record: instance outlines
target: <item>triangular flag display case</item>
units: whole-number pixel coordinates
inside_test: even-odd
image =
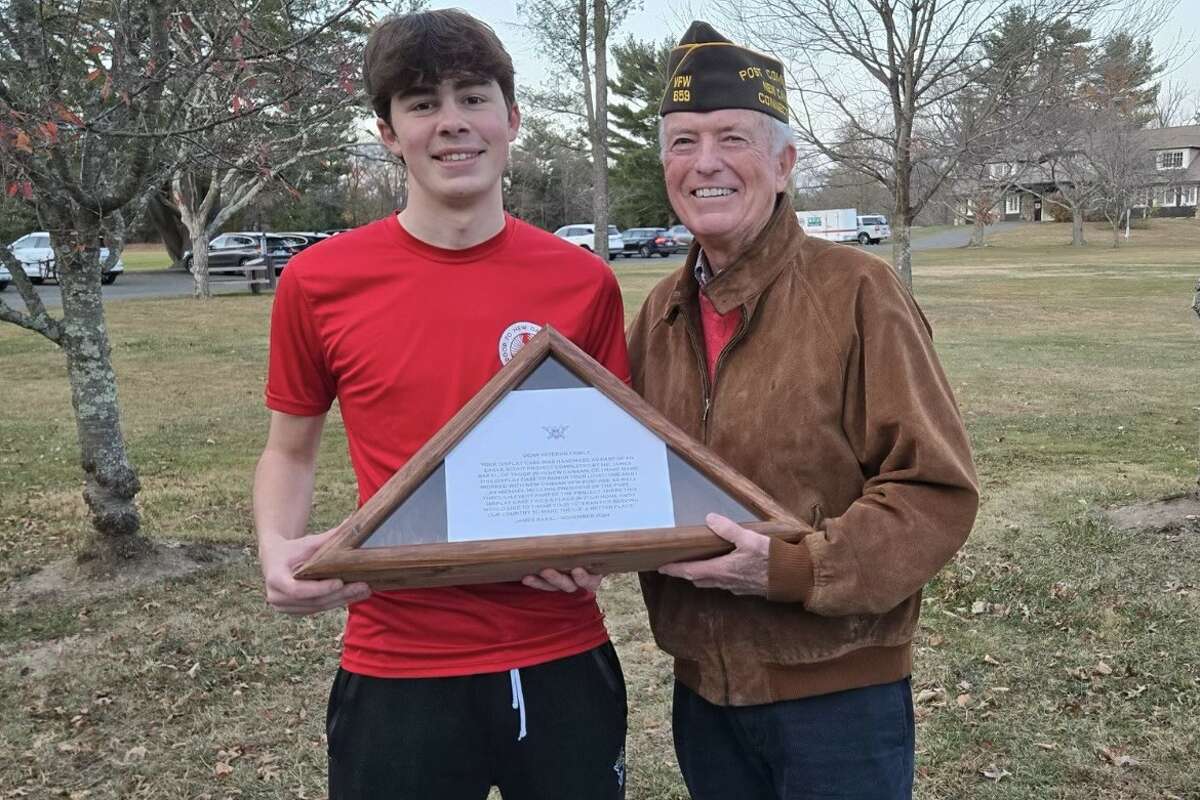
[[[785,509],[707,448],[690,438],[638,395],[561,334],[546,325],[508,363],[296,572],[297,578],[365,581],[376,589],[475,584],[517,580],[546,568],[565,570],[578,566],[601,574],[652,569],[668,562],[712,557],[732,549],[703,524],[706,513],[718,512],[757,532],[797,542],[802,527]]]

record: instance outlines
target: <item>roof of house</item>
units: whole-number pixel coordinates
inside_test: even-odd
[[[1145,129],[1143,135],[1147,147],[1152,150],[1192,148],[1200,148],[1200,124],[1195,125],[1179,126],[1165,128]]]

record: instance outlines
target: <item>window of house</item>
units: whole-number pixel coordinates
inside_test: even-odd
[[[1006,196],[1005,207],[1006,214],[1015,214],[1020,213],[1021,207],[1021,199],[1019,194],[1010,194]]]
[[[1158,158],[1158,169],[1177,169],[1183,167],[1183,157],[1184,153],[1181,149],[1176,151],[1167,151],[1159,153]]]
[[[1190,185],[1192,186],[1180,187],[1179,192],[1179,201],[1178,205],[1183,206],[1197,206],[1197,185]]]

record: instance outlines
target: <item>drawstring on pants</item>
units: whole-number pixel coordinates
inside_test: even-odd
[[[526,711],[520,674],[519,669],[514,668],[509,670],[512,693],[512,708],[519,711],[519,733],[517,739],[519,741],[526,737]]]

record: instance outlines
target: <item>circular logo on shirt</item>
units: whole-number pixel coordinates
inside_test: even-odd
[[[507,364],[528,341],[534,337],[540,330],[541,326],[525,321],[512,323],[502,334],[499,340],[499,357],[502,364]]]

